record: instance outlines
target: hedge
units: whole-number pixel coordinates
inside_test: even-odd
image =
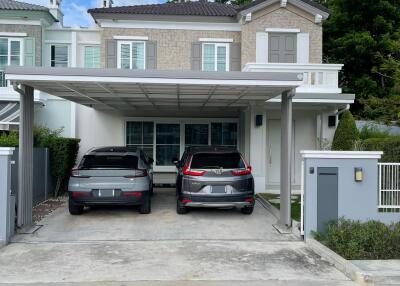
[[[356,221],[341,219],[340,220],[331,222],[328,225],[326,234],[314,233],[316,239],[320,241],[328,247],[343,257],[350,260],[377,259],[400,259],[400,222],[394,223],[389,226],[377,221],[371,221],[363,223]]]
[[[332,143],[332,150],[337,150],[348,151],[353,150],[356,141],[359,137],[358,130],[356,126],[355,121],[350,111],[348,110],[344,112],[336,130]]]
[[[384,153],[381,159],[381,162],[400,162],[400,137],[389,137],[387,138],[373,138],[367,139],[362,142],[363,146],[363,150],[368,151],[383,151]]]
[[[60,136],[62,129],[52,130],[42,127],[35,127],[34,132],[34,147],[44,148],[48,148],[50,152],[50,161],[52,178],[56,185],[55,184],[54,194],[56,197],[64,191],[67,187],[70,171],[74,165],[78,154],[80,140],[73,138],[64,138]],[[18,147],[19,141],[18,132],[12,131],[9,135],[0,135],[0,147]]]

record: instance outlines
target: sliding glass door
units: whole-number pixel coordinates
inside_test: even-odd
[[[157,166],[173,166],[173,160],[180,157],[180,124],[170,124],[156,123],[156,154],[155,158]]]

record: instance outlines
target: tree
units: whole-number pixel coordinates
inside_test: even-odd
[[[386,98],[399,99],[396,95],[400,95],[400,1],[396,0],[315,0],[331,9],[331,16],[324,24],[324,62],[345,63],[341,77],[341,84],[345,92],[357,93],[357,104],[352,108],[358,116],[365,116],[364,111],[371,108],[371,98],[376,107],[374,98]],[[399,121],[398,111],[391,114],[390,105],[386,105],[386,101],[382,101],[384,108],[379,109],[387,110],[383,117]]]
[[[356,141],[359,137],[359,133],[354,120],[353,116],[350,111],[345,111],[343,114],[341,119],[336,130],[332,144],[332,150],[337,150],[350,151],[354,149],[354,145]]]

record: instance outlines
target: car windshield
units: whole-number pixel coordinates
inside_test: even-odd
[[[193,155],[191,166],[192,169],[240,169],[245,168],[245,164],[242,159],[239,153],[201,153]]]
[[[85,155],[82,161],[80,168],[83,169],[96,169],[100,168],[105,169],[103,168],[112,169],[137,169],[138,165],[138,157],[130,155],[128,156],[106,155]]]

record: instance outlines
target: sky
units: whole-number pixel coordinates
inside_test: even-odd
[[[72,26],[76,25],[86,27],[93,25],[93,21],[91,17],[86,11],[90,8],[100,7],[101,0],[62,0],[62,10],[64,14],[64,26]],[[114,0],[114,6],[140,5],[145,4],[152,4],[165,2],[165,0]],[[24,2],[46,6],[47,6],[50,0],[19,0],[20,2]]]

